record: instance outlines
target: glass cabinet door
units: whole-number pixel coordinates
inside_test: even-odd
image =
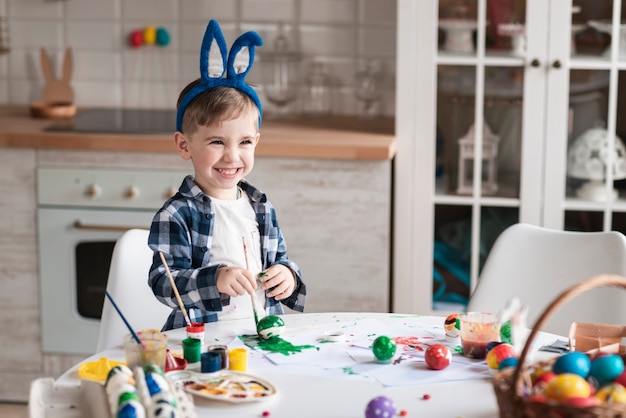
[[[539,223],[539,198],[522,200],[522,190],[531,190],[536,196],[540,189],[540,178],[523,174],[533,167],[524,167],[523,156],[537,158],[541,150],[536,141],[541,142],[541,131],[531,137],[525,130],[525,121],[529,114],[535,125],[543,117],[541,93],[533,95],[532,89],[541,88],[541,84],[527,87],[527,73],[541,66],[540,62],[527,66],[529,53],[535,47],[538,62],[545,53],[545,41],[529,47],[527,35],[533,22],[528,13],[540,16],[537,32],[545,31],[540,24],[546,14],[540,4],[535,11],[524,0],[440,0],[438,4],[436,64],[436,151],[434,217],[433,310],[463,310],[480,273],[483,264],[497,236],[507,227],[524,219],[530,223]],[[526,208],[523,217],[521,213],[523,204]]]
[[[552,126],[548,127],[556,134],[547,143],[546,152],[545,225],[552,228],[580,231],[600,231],[615,230],[626,233],[626,149],[623,142],[626,137],[626,119],[618,117],[626,112],[626,13],[620,0],[574,0],[571,26],[574,37],[568,71],[568,84],[569,100],[566,104],[569,117],[566,130]]]

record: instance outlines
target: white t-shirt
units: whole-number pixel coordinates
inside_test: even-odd
[[[247,250],[247,261],[249,271],[256,277],[262,269],[261,260],[259,228],[254,211],[245,192],[236,200],[221,200],[212,198],[215,212],[214,230],[210,255],[211,262],[217,264],[224,264],[230,266],[246,267],[246,256],[244,252],[243,240],[245,239]],[[253,318],[253,309],[250,295],[245,295],[230,298],[230,304],[223,307],[222,311],[217,313],[219,320],[249,318]],[[265,293],[259,286],[255,293],[255,299],[258,317],[263,316],[265,305]]]

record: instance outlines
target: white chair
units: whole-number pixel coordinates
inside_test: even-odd
[[[498,237],[484,265],[476,287],[470,298],[467,310],[499,312],[510,298],[517,297],[528,310],[527,326],[532,327],[548,305],[563,291],[574,284],[599,274],[614,274],[626,276],[626,237],[620,232],[577,232],[554,230],[526,224],[515,224],[507,229]],[[615,324],[626,324],[626,291],[613,288],[603,288],[590,291],[569,302],[553,314],[542,330],[567,336],[572,322]]]
[[[131,229],[123,234],[117,241],[114,247],[106,289],[122,312],[133,329],[137,331],[143,329],[161,329],[172,309],[157,300],[148,284],[148,276],[153,257],[153,253],[148,244],[149,231],[141,229]],[[97,352],[121,344],[124,336],[130,332],[108,299],[105,297],[103,308],[97,348]]]

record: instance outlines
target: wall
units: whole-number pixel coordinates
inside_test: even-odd
[[[270,50],[281,22],[296,47],[304,53],[301,76],[305,76],[313,59],[323,62],[331,76],[334,90],[334,113],[357,114],[358,108],[353,89],[354,75],[369,59],[379,60],[383,68],[383,114],[393,115],[395,66],[395,1],[383,0],[76,0],[0,0],[0,17],[7,16],[10,52],[0,56],[0,103],[25,104],[40,100],[43,83],[40,66],[39,50],[42,46],[52,55],[55,68],[59,74],[65,48],[73,48],[74,68],[71,80],[77,106],[160,108],[174,108],[178,93],[188,82],[198,77],[198,51],[207,22],[213,17],[219,21],[228,44],[244,31],[256,30],[264,40],[265,46],[257,50],[257,62],[247,80],[257,86],[265,106],[267,102],[263,94],[261,72],[263,51]],[[149,46],[134,49],[127,45],[131,31],[147,26],[163,27],[170,33],[171,42],[167,47]]]

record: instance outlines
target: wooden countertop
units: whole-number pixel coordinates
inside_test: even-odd
[[[394,134],[394,120],[390,118],[382,118],[371,120],[365,120],[354,117],[337,117],[325,119],[264,120],[261,130],[261,138],[256,155],[263,157],[282,157],[363,160],[392,160],[396,152],[396,140]],[[58,121],[50,119],[38,119],[31,117],[27,106],[0,106],[0,147],[11,147],[45,149],[65,149],[89,151],[117,151],[171,153],[175,152],[171,135],[107,134],[99,133],[48,131],[45,128]]]

